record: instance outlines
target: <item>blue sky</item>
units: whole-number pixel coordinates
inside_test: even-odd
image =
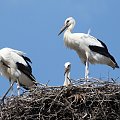
[[[101,40],[107,45],[110,52],[115,58],[120,66],[120,37],[119,33],[120,23],[120,15],[119,13],[120,9],[119,4],[120,6],[120,1],[118,0],[115,1],[111,0],[91,0],[93,1],[87,0],[0,0],[0,48],[8,47],[20,50],[26,52],[27,56],[31,58],[32,62],[33,73],[37,80],[41,83],[47,83],[50,79],[49,85],[62,85],[64,80],[64,62],[70,61],[72,65],[71,72],[71,77],[74,79],[78,79],[84,76],[84,67],[76,53],[72,50],[67,49],[64,45],[63,38],[63,34],[59,37],[58,34],[66,18],[71,16],[76,19],[76,25],[73,32],[83,32],[87,33],[88,29],[91,28],[91,35],[92,35]],[[97,77],[108,78],[108,72],[110,77],[115,78],[120,77],[120,69],[113,69],[105,65],[90,65],[90,77]],[[0,76],[1,85],[0,83],[0,96],[3,95],[8,88],[9,84],[8,80]]]

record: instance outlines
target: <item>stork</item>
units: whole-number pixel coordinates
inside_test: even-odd
[[[30,62],[32,61],[27,57],[24,55],[26,54],[21,51],[16,50],[9,48],[4,48],[0,50],[0,72],[2,76],[6,77],[10,82],[12,87],[13,84],[11,84],[15,82],[17,83],[18,95],[19,97],[20,93],[20,86],[21,86],[26,89],[30,89],[33,85],[36,85],[36,81],[34,76],[32,74],[32,69],[29,63]]]
[[[64,31],[65,31],[64,34],[64,42],[67,47],[76,51],[78,55],[81,59],[81,60],[85,65],[85,78],[86,82],[88,79],[89,71],[88,67],[89,69],[89,63],[94,64],[104,64],[110,66],[114,69],[119,67],[113,56],[109,53],[107,46],[100,40],[94,37],[89,34],[91,32],[88,32],[88,34],[82,33],[72,33],[72,31],[75,25],[75,19],[72,17],[70,17],[65,20],[63,28],[61,30],[58,35],[59,35]]]
[[[72,84],[70,79],[70,75],[71,63],[70,62],[66,62],[64,65],[65,70],[64,73],[65,78],[63,86],[66,86],[67,87]]]

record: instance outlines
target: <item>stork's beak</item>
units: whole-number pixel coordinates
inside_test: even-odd
[[[66,25],[65,24],[59,33],[58,36],[68,28],[70,26],[67,24]]]
[[[69,69],[67,68],[65,68],[64,77],[66,73],[67,73]]]

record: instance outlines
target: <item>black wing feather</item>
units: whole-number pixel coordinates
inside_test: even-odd
[[[108,49],[105,43],[98,39],[97,39],[104,47],[108,52]]]
[[[91,51],[96,52],[109,58],[117,65],[114,67],[118,68],[119,68],[119,67],[113,56],[109,53],[107,47],[103,42],[99,40],[104,47],[95,46],[91,45],[89,45],[90,50],[93,50]]]
[[[32,60],[31,62],[30,58],[27,57],[22,55],[23,59],[28,62],[32,63]]]
[[[106,48],[97,46],[89,45],[90,50],[93,50],[91,51],[96,52],[107,57],[110,57],[110,55],[107,49]]]
[[[34,76],[33,76],[31,71],[28,66],[26,66],[21,63],[17,62],[16,64],[18,69],[26,75],[33,81],[36,81]]]
[[[27,57],[22,55],[22,57],[26,62],[28,66],[28,67],[32,74],[32,69],[29,63],[29,62],[32,63],[30,59],[30,58]]]
[[[108,52],[108,49],[105,43],[98,39],[97,39],[103,46],[103,47],[91,45],[89,45],[90,50],[91,50],[105,56],[111,58],[111,59],[115,64],[116,62],[113,56],[109,54],[111,53]]]

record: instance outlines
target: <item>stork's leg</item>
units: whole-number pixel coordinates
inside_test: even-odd
[[[4,95],[1,100],[4,101],[4,100],[6,96],[13,86],[14,84],[14,82],[13,82],[7,91]]]
[[[12,84],[16,81],[12,81],[11,78],[11,76],[10,76],[9,77],[9,82],[11,87],[10,91],[12,96],[13,94],[13,85]],[[11,68],[8,68],[8,69],[10,73],[10,75],[11,75]]]
[[[85,65],[85,78],[86,82],[87,82],[89,78],[88,74],[89,76],[89,65],[88,54],[86,52],[86,57],[87,57]]]
[[[85,77],[86,83],[89,78],[89,63],[90,62],[86,61],[85,72]]]
[[[13,82],[12,83],[11,78],[9,78],[9,81],[11,88],[10,92],[11,90],[11,96],[13,93],[13,84],[12,86]]]
[[[20,96],[20,86],[19,79],[17,79],[17,84],[18,96]]]

